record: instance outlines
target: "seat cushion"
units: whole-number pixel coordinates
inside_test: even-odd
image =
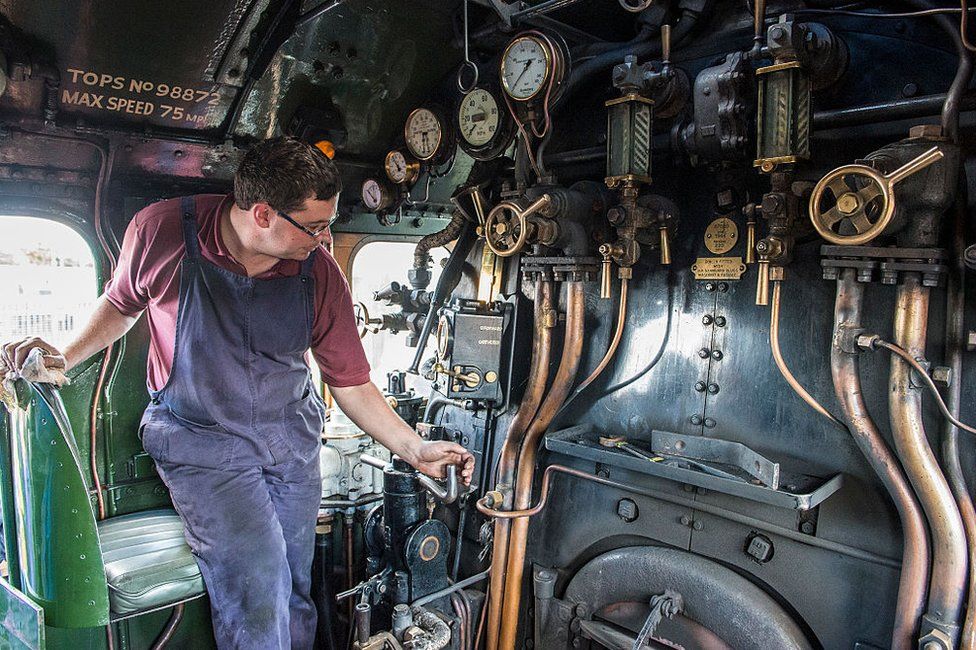
[[[204,585],[198,565],[185,540],[183,522],[173,510],[153,510],[111,518],[98,523],[98,531],[108,585],[111,612],[119,615],[156,608],[204,594]]]

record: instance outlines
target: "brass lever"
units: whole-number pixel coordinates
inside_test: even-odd
[[[758,264],[758,271],[756,296],[755,305],[765,306],[769,304],[769,271],[770,263],[768,257],[760,257]]]
[[[439,362],[434,365],[434,371],[440,374],[446,375],[464,383],[470,388],[476,387],[481,381],[481,377],[476,372],[462,373],[456,370],[449,369]]]
[[[671,265],[671,256],[669,230],[667,225],[663,225],[659,227],[660,239],[660,263],[663,265]]]
[[[611,281],[612,259],[613,247],[609,244],[604,243],[599,248],[599,252],[602,256],[601,271],[601,286],[600,295],[601,299],[610,299],[612,290]]]

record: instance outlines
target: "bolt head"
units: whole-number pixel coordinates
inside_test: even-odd
[[[951,385],[953,377],[953,373],[951,367],[940,366],[932,368],[931,375],[933,381],[947,387]]]

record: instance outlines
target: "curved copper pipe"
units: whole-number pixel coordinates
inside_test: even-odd
[[[171,615],[164,629],[149,650],[163,650],[171,640],[182,620],[185,607],[185,603],[180,603],[175,606]]]
[[[833,415],[805,390],[792,373],[783,358],[779,341],[779,329],[782,280],[773,280],[772,302],[770,310],[770,330],[769,335],[771,351],[776,365],[781,374],[794,392],[812,408],[837,426],[842,429],[846,428],[844,424]]]
[[[844,269],[838,281],[830,365],[836,395],[853,438],[882,482],[897,509],[903,532],[902,563],[891,644],[892,650],[908,650],[914,647],[917,630],[925,608],[925,599],[929,576],[929,552],[926,525],[918,502],[894,455],[886,443],[869,412],[864,401],[859,372],[859,354],[855,346],[844,350],[844,338],[860,330],[864,291],[864,285],[856,282],[854,269]]]
[[[574,396],[582,391],[600,376],[612,360],[618,348],[626,322],[626,315],[628,292],[628,279],[625,277],[620,279],[620,299],[615,333],[606,353],[602,360],[589,376],[575,389]]]
[[[950,630],[958,625],[964,600],[968,565],[967,547],[962,520],[951,491],[928,442],[922,420],[922,391],[911,382],[911,367],[900,358],[893,356],[891,361],[889,387],[889,411],[893,436],[898,455],[915,490],[931,527],[932,545],[932,573],[923,635],[929,625]],[[919,274],[908,273],[898,287],[894,323],[894,341],[918,359],[924,356],[929,299],[929,288],[921,286]]]
[[[582,281],[567,282],[567,312],[565,338],[560,364],[551,388],[530,427],[523,442],[519,457],[514,502],[514,509],[524,509],[530,505],[534,480],[538,443],[570,392],[580,364],[584,335],[585,300]],[[522,517],[511,524],[508,559],[504,589],[502,624],[499,642],[499,647],[506,650],[514,647],[519,611],[529,520]]]
[[[964,198],[959,198],[954,212],[953,255],[947,282],[946,318],[946,363],[951,368],[953,380],[946,391],[947,408],[958,421],[961,401],[965,320],[965,281],[966,269],[964,261],[966,208]],[[942,432],[942,456],[948,481],[957,502],[961,514],[968,543],[970,568],[967,606],[960,643],[962,648],[976,648],[976,511],[960,461],[958,439],[959,428],[945,420]],[[965,182],[965,176],[960,181]]]
[[[534,333],[528,380],[521,404],[509,427],[499,460],[497,487],[506,497],[506,507],[511,507],[514,482],[519,450],[525,433],[535,415],[542,400],[548,378],[552,345],[552,331],[555,321],[552,305],[553,297],[553,285],[551,279],[543,278],[536,283]],[[489,589],[488,632],[488,648],[494,650],[497,646],[501,620],[509,537],[509,522],[497,519],[494,526],[491,580]]]

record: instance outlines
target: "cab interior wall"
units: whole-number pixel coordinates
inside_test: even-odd
[[[233,173],[245,149],[258,140],[285,134],[333,143],[344,187],[333,237],[349,277],[357,248],[367,241],[416,241],[449,225],[458,189],[482,182],[493,206],[529,167],[522,154],[478,162],[459,149],[433,179],[423,175],[396,207],[376,214],[365,205],[358,189],[369,178],[382,178],[385,153],[403,145],[404,120],[417,106],[436,105],[456,113],[466,7],[471,58],[482,71],[497,68],[504,47],[527,28],[562,38],[572,61],[568,74],[638,33],[640,21],[674,23],[690,7],[696,14],[693,30],[673,45],[671,62],[693,82],[702,71],[753,45],[752,3],[717,0],[668,0],[634,15],[613,2],[578,0],[512,27],[495,12],[502,0],[390,2],[367,0],[116,2],[41,0],[0,0],[0,47],[5,57],[7,87],[0,99],[0,213],[66,222],[86,237],[98,261],[98,283],[105,283],[111,263],[99,244],[95,223],[99,219],[115,255],[131,216],[154,200],[190,194],[232,191]],[[656,231],[631,269],[624,335],[610,365],[545,427],[548,434],[575,427],[647,446],[653,430],[739,443],[780,464],[784,473],[844,478],[841,488],[810,509],[786,508],[574,455],[541,442],[530,504],[539,502],[544,468],[557,464],[637,488],[626,490],[565,475],[554,475],[548,505],[530,519],[517,637],[520,649],[538,642],[534,575],[545,568],[556,572],[555,598],[561,599],[579,570],[605,553],[626,547],[668,547],[709,559],[754,583],[792,617],[812,648],[890,647],[904,536],[891,498],[850,433],[815,413],[785,382],[770,355],[770,307],[756,304],[756,265],[732,279],[696,279],[691,266],[712,255],[706,245],[710,226],[719,217],[731,218],[744,241],[748,220],[742,208],[770,191],[769,175],[754,168],[755,98],[749,98],[749,145],[729,159],[690,162],[673,124],[694,118],[691,95],[676,117],[656,117],[650,153],[654,180],[641,191],[664,196],[676,205],[669,264],[661,265]],[[824,25],[843,42],[848,58],[837,81],[812,92],[810,158],[790,171],[805,195],[827,173],[907,136],[911,126],[940,124],[941,100],[953,81],[959,62],[950,36],[932,17],[881,19],[828,13],[838,2],[768,2],[767,24],[782,14]],[[509,344],[515,352],[505,408],[450,399],[431,409],[437,390],[428,396],[428,422],[450,432],[478,458],[472,493],[462,504],[439,504],[432,516],[446,522],[460,548],[460,578],[487,569],[483,518],[474,502],[496,488],[494,474],[527,381],[536,280],[518,269],[532,253],[528,248],[507,261],[500,293],[519,305]],[[111,517],[170,503],[137,438],[145,394],[148,328],[140,321],[117,347],[99,409],[97,464]],[[787,363],[808,392],[842,420],[830,368],[836,282],[824,279],[822,240],[807,218],[804,198],[782,287],[780,342]],[[568,90],[551,108],[552,128],[541,158],[559,189],[585,180],[603,184],[606,173],[607,100],[620,96],[610,72],[622,55]],[[76,92],[110,95],[101,74],[207,89],[200,121],[163,119],[157,95],[153,115],[111,111],[63,100]],[[596,271],[584,282],[584,338],[576,385],[600,364],[615,333],[620,284],[614,275],[612,299],[603,298]],[[960,105],[958,189],[966,245],[972,241],[976,179],[976,96],[968,83]],[[72,384],[61,391],[82,454],[87,460],[89,423],[101,356],[72,373]],[[859,354],[863,397],[890,446],[888,352]],[[895,286],[866,282],[863,329],[892,340]],[[931,291],[926,351],[933,366],[947,365],[945,282]],[[451,292],[451,299],[477,299],[483,234]],[[555,283],[556,310],[549,382],[560,364],[569,278]],[[976,422],[973,351],[964,349],[959,420]],[[587,223],[589,258],[616,236],[603,207]],[[941,460],[943,416],[926,393],[921,414],[932,448]],[[364,512],[356,514],[356,578],[367,578]],[[976,450],[971,433],[959,432],[961,466],[971,486]],[[942,213],[939,248],[953,251],[952,208]],[[760,561],[747,549],[757,535],[771,541],[775,553]],[[922,1],[878,3],[883,12],[921,9]],[[108,175],[102,183],[98,152],[71,139],[93,143],[108,155]],[[976,318],[972,290],[964,297],[967,332]],[[543,639],[545,648],[572,645],[570,634]],[[60,98],[52,115],[44,113],[50,91]],[[912,115],[894,105],[915,100],[919,106]],[[620,514],[624,500],[636,507],[634,518]],[[337,558],[338,591],[348,587]],[[660,47],[638,59],[660,61]],[[95,85],[86,87],[83,71],[96,73]],[[41,72],[55,69],[57,86]]]

